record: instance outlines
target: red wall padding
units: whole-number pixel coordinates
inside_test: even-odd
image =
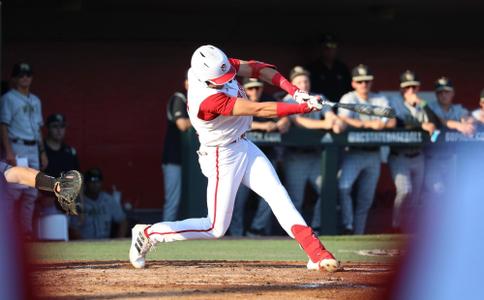
[[[172,93],[183,88],[182,82],[189,64],[191,53],[197,45],[180,45],[151,42],[74,42],[34,42],[22,43],[8,43],[5,47],[2,75],[7,78],[12,66],[18,60],[25,59],[31,63],[35,71],[32,91],[42,99],[44,117],[55,112],[61,112],[65,114],[69,123],[67,141],[78,150],[82,169],[97,166],[103,169],[107,189],[114,183],[123,193],[123,199],[134,202],[137,207],[152,208],[162,208],[163,198],[162,175],[160,167],[165,127],[165,102]],[[420,75],[425,90],[431,89],[433,80],[444,74],[454,79],[457,92],[457,99],[470,108],[477,107],[479,92],[484,85],[482,73],[484,57],[470,49],[444,49],[428,47],[418,50],[386,47],[346,45],[341,54],[350,66],[360,63],[367,63],[376,72],[375,89],[397,89],[399,73],[408,68],[416,70]],[[311,56],[310,51],[301,46],[261,45],[240,46],[236,45],[219,45],[234,57],[257,59],[277,64],[286,75],[292,65],[305,63]]]

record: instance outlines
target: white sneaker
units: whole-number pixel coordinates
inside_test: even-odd
[[[149,225],[145,224],[136,224],[132,229],[132,241],[129,253],[129,258],[132,265],[136,268],[144,268],[145,264],[145,257],[146,253],[150,250],[153,245],[149,238],[145,236],[144,231]]]

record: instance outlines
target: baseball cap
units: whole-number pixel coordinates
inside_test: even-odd
[[[338,42],[335,36],[331,34],[327,33],[322,36],[321,41],[322,45],[326,47],[327,48],[337,48],[338,46]]]
[[[436,92],[445,91],[452,91],[454,90],[452,82],[446,77],[439,77],[435,83],[435,88]]]
[[[484,102],[484,89],[482,89],[480,95],[480,102]]]
[[[88,170],[87,170],[84,175],[84,180],[87,182],[103,181],[103,176],[101,170],[98,168],[92,168]]]
[[[46,125],[48,126],[53,123],[59,123],[63,125],[67,124],[66,123],[66,120],[64,115],[59,113],[55,113],[48,116],[46,120]]]
[[[306,69],[301,66],[296,66],[292,68],[289,75],[290,81],[291,81],[296,77],[301,75],[310,76],[310,72],[306,70]]]
[[[243,87],[246,89],[256,87],[262,87],[265,85],[259,79],[255,78],[245,78],[243,82]]]
[[[11,75],[13,77],[18,77],[21,75],[26,75],[30,76],[33,74],[31,66],[26,62],[18,62],[20,63],[16,63],[13,67]]]
[[[410,86],[420,86],[420,82],[414,72],[409,70],[407,70],[401,74],[400,79],[400,87],[403,88]]]
[[[361,64],[360,64],[353,68],[352,73],[352,80],[355,81],[370,81],[374,79],[373,73],[371,71],[368,67],[368,66]]]

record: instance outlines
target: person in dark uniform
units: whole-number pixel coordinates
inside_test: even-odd
[[[180,201],[181,193],[181,133],[187,131],[191,126],[187,111],[187,103],[186,94],[177,91],[169,100],[167,106],[167,128],[164,146],[162,167],[164,178],[165,200],[163,214],[163,221],[173,221],[177,219],[178,210]],[[188,90],[188,81],[185,79],[185,89]]]
[[[338,102],[344,94],[352,90],[351,84],[352,78],[349,70],[345,63],[337,58],[338,48],[338,41],[332,34],[327,34],[322,37],[321,43],[322,51],[319,59],[305,66],[305,69],[309,70],[313,93],[322,94],[330,100],[334,102]]]
[[[65,116],[59,113],[54,113],[56,114],[49,115],[46,122],[47,131],[47,135],[44,141],[45,149],[49,163],[47,167],[44,171],[47,175],[58,178],[61,173],[70,170],[79,170],[80,168],[79,160],[75,149],[64,142],[66,131],[66,120]],[[44,215],[51,214],[63,213],[61,209],[51,194],[43,193],[39,203],[40,214]]]

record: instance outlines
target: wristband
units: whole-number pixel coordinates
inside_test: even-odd
[[[278,117],[282,117],[294,114],[299,114],[311,112],[311,108],[308,107],[307,103],[295,104],[287,103],[277,102],[276,112]]]
[[[49,176],[42,172],[38,172],[36,176],[35,181],[35,187],[40,190],[48,191],[53,192],[55,187],[56,179],[56,178]]]

